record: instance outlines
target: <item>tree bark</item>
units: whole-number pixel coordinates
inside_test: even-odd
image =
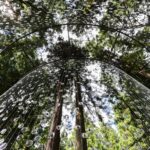
[[[63,74],[61,78],[59,82],[58,80],[57,86],[57,90],[56,101],[55,105],[54,114],[50,129],[49,134],[50,137],[49,138],[46,146],[46,150],[59,150],[60,148],[60,131],[57,127],[60,125],[61,125],[62,108],[63,104],[62,91],[61,92],[62,87],[61,82],[65,81],[64,80],[64,76]]]
[[[76,131],[76,144],[75,149],[78,150],[87,150],[87,142],[86,138],[83,138],[82,134],[86,133],[85,132],[85,127],[84,116],[84,112],[82,102],[81,92],[81,88],[80,86],[78,74],[76,74],[75,88],[76,90],[75,89],[76,95],[76,111],[77,109],[76,114],[76,128],[77,126]]]

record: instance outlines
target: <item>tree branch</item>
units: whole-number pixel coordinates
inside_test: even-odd
[[[46,30],[53,27],[59,27],[64,26],[68,25],[66,26],[72,26],[70,25],[74,26],[78,25],[83,26],[91,26],[100,28],[101,30],[113,32],[117,32],[131,39],[136,42],[140,45],[145,48],[146,47],[145,44],[138,40],[126,33],[122,31],[124,29],[121,29],[117,28],[117,29],[109,27],[105,25],[101,24],[101,25],[96,24],[92,24],[76,23],[65,23],[63,24],[54,24],[49,26],[41,27],[43,28],[38,28],[28,33],[17,39],[13,42],[10,44],[5,47],[7,48],[2,49],[1,52],[2,54],[2,52],[7,50],[17,42],[24,38],[37,32],[42,30]]]

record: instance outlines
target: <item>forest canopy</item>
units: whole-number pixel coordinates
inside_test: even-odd
[[[53,150],[85,150],[89,149],[94,150],[137,150],[141,149],[146,150],[150,147],[150,114],[149,116],[150,107],[150,4],[149,0],[62,0],[4,0],[0,2],[0,105],[0,150],[10,149]]]
[[[60,41],[67,41],[85,51],[88,53],[87,57],[89,57],[112,64],[123,70],[150,88],[150,73],[149,61],[150,43],[149,37],[150,25],[150,18],[149,1],[145,0],[139,1],[130,0],[124,1],[125,0],[120,1],[114,0],[110,1],[104,0],[100,1],[94,0],[88,0],[84,1],[80,0],[56,0],[58,1],[50,0],[16,0],[5,0],[0,2],[1,4],[0,10],[1,14],[0,19],[1,20],[0,27],[0,52],[1,50],[0,59],[0,93],[2,93],[15,83],[21,77],[46,60],[39,59],[39,50],[41,54],[46,51],[46,53],[52,60],[53,51],[56,43],[57,46]],[[64,36],[64,30],[66,35]]]

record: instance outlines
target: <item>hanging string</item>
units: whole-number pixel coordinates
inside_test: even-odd
[[[70,41],[69,28],[69,24],[67,24],[67,27],[68,39],[69,44],[71,41]]]

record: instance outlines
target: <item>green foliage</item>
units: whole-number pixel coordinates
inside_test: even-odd
[[[147,51],[140,46],[136,43],[127,39],[125,39],[119,34],[112,34],[108,32],[100,32],[95,39],[87,43],[86,47],[89,52],[91,56],[99,60],[112,64],[128,73],[135,78],[144,84],[149,87],[149,77],[144,75],[140,74],[140,71],[145,70],[149,70],[150,66],[149,67],[149,62],[146,60],[148,55],[147,56]],[[141,34],[140,31],[137,35],[137,38],[144,36],[144,34],[146,38],[148,31],[147,29],[145,34],[145,29]]]
[[[78,63],[73,59],[68,61],[67,65],[60,60],[72,57],[79,59],[88,59],[90,55],[93,59],[97,59],[112,64],[126,72],[150,88],[150,68],[148,59],[150,50],[149,34],[150,30],[149,2],[145,1],[125,0],[120,1],[116,0],[108,1],[110,0],[75,0],[54,0],[12,0],[7,2],[7,8],[11,13],[6,13],[0,10],[0,42],[0,95],[4,92],[26,74],[34,69],[41,63],[38,57],[38,50],[45,48],[49,55],[49,61],[54,60],[56,55],[59,57],[59,61],[63,64],[60,68],[63,70],[67,70],[68,74],[64,72],[65,78],[71,77],[69,80],[75,79],[71,72],[83,72],[86,66],[82,67],[82,63]],[[114,82],[113,78],[114,72],[111,70],[111,77],[105,69],[101,67],[102,77],[100,82],[105,84],[107,93],[112,93],[109,96],[121,101],[116,103],[110,98],[114,115],[113,124],[106,123],[97,110],[96,114],[99,118],[97,126],[85,115],[86,124],[88,148],[95,148],[99,150],[120,150],[127,149],[131,150],[148,149],[148,145],[150,144],[149,131],[147,128],[150,123],[148,114],[149,108],[147,109],[145,93],[140,93],[141,89],[136,87],[135,83],[128,82],[126,78],[123,78],[122,71],[118,73],[119,82]],[[26,86],[25,92],[28,96],[31,89],[33,103],[32,107],[27,109],[27,113],[32,108],[32,113],[26,118],[24,114],[22,116],[18,113],[16,117],[20,116],[20,119],[16,121],[12,120],[10,116],[19,108],[15,98],[13,105],[9,107],[13,109],[7,112],[9,117],[10,125],[6,126],[11,130],[17,128],[20,123],[24,124],[24,120],[28,121],[28,127],[23,128],[23,133],[20,137],[14,137],[14,145],[12,145],[13,149],[27,149],[26,143],[27,139],[31,139],[35,142],[39,143],[43,145],[47,142],[47,136],[49,131],[48,127],[42,127],[40,115],[46,107],[49,113],[55,100],[49,104],[49,93],[45,99],[45,92],[42,99],[39,93],[47,91],[52,92],[52,96],[56,95],[54,87],[56,82],[59,81],[55,73],[53,76],[47,77],[57,63],[57,61],[52,68],[48,68],[49,72],[42,71],[42,80],[30,84],[24,81],[22,86]],[[70,35],[74,34],[77,35],[77,40],[87,32],[95,28],[97,32],[97,37],[87,42],[85,47],[77,46]],[[75,146],[71,144],[75,141],[75,130],[73,130],[69,137],[62,136],[61,147],[62,150],[73,150]],[[95,91],[89,90],[88,99],[91,103],[90,109],[93,111],[104,107],[102,105],[92,109],[92,104],[96,107],[91,93]],[[68,41],[57,41],[56,35],[63,39],[60,35],[67,28],[68,30]],[[30,133],[37,127],[40,139],[35,139],[35,135]],[[17,94],[19,104],[21,90]],[[54,86],[49,85],[51,78]],[[85,77],[85,81],[88,85],[88,78]],[[29,98],[24,97],[23,103]],[[40,100],[42,104],[36,105]],[[33,75],[38,78],[38,73]],[[39,86],[42,82],[43,89]],[[38,96],[34,98],[36,91]],[[38,87],[39,92],[34,90]],[[69,91],[69,87],[64,87]],[[85,44],[83,39],[82,44]],[[21,112],[20,107],[18,112]],[[43,118],[46,116],[43,113]],[[47,118],[48,122],[51,119]],[[87,129],[92,129],[89,132]],[[60,72],[56,74],[59,76]],[[86,73],[87,77],[89,72]],[[37,79],[33,77],[35,81]],[[15,138],[18,138],[16,142]]]
[[[1,94],[15,83],[24,75],[30,71],[36,66],[40,63],[38,62],[37,58],[37,55],[35,51],[35,49],[23,49],[23,47],[20,47],[21,48],[20,52],[18,49],[20,48],[18,47],[17,46],[15,51],[15,49],[12,51],[7,53],[7,52],[0,55],[0,81],[1,79],[0,86],[0,94]]]
[[[36,53],[37,49],[43,46],[47,47],[49,44],[51,49],[52,45],[56,43],[54,39],[54,33],[60,33],[64,30],[64,26],[68,25],[69,32],[74,33],[79,36],[84,34],[87,30],[95,28],[99,32],[98,37],[86,44],[86,48],[92,57],[112,63],[118,64],[117,66],[136,77],[137,75],[141,68],[147,71],[149,69],[145,58],[146,53],[149,52],[149,22],[148,7],[147,2],[143,1],[136,1],[132,0],[122,1],[113,0],[110,2],[106,0],[99,1],[99,0],[74,1],[72,0],[67,1],[57,0],[57,3],[53,0],[49,2],[48,0],[40,0],[36,1],[34,0],[28,1],[19,0],[17,1],[12,1],[8,2],[7,6],[8,10],[12,13],[11,17],[6,13],[2,12],[0,19],[2,22],[0,25],[1,30],[0,37],[1,42],[0,45],[0,49],[3,51],[11,51],[15,50],[17,54],[16,54],[15,58],[11,58],[12,55],[6,59],[15,59],[15,62],[17,59],[18,64],[15,64],[16,70],[22,71],[21,67],[22,68],[27,68],[26,63],[19,61],[24,57],[29,57],[28,59],[32,59],[30,57],[34,57],[32,54]],[[33,52],[28,55],[19,52],[28,50],[26,49],[32,49]],[[139,76],[141,82],[147,77]],[[2,2],[2,5],[5,5],[5,2]],[[144,21],[140,20],[143,19]]]
[[[136,73],[141,70],[141,69],[144,65],[146,63],[145,61],[145,57],[143,53],[143,51],[139,50],[141,51],[130,52],[132,53],[124,54],[121,58],[121,62],[125,64],[127,66],[125,67],[129,69],[127,70],[131,70],[132,73]]]

